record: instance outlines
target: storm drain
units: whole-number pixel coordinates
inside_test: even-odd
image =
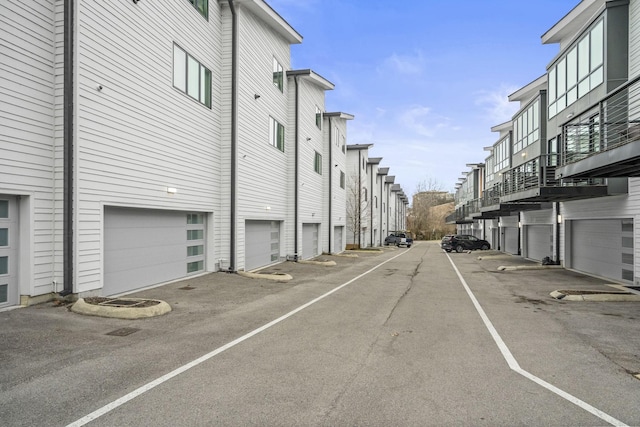
[[[106,333],[106,335],[117,336],[127,336],[132,334],[140,330],[140,329],[136,328],[124,327],[126,328],[122,328]]]
[[[99,305],[117,307],[133,307],[138,306],[143,304],[147,301],[138,299],[137,300],[129,299],[112,299],[110,300],[104,301],[98,304]]]

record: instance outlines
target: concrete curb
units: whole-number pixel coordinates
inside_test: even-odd
[[[559,265],[518,265],[516,266],[501,266],[497,267],[497,271],[504,271],[525,270],[540,270],[545,269],[564,268]]]
[[[242,271],[238,271],[237,274],[244,277],[255,279],[264,279],[282,282],[286,282],[291,280],[294,278],[290,275],[285,273],[277,273],[279,274],[271,273],[248,272]]]
[[[335,261],[331,260],[325,261],[324,261],[302,260],[297,263],[304,264],[316,265],[329,266],[333,266],[337,265]]]
[[[564,301],[587,301],[610,302],[640,302],[640,295],[623,292],[616,292],[614,291],[607,293],[574,295],[563,293],[568,291],[557,290],[550,293],[553,298]]]
[[[358,254],[352,253],[340,253],[338,254],[331,254],[331,256],[341,257],[352,258],[357,258],[359,257]]]
[[[159,303],[152,306],[146,307],[117,307],[102,305],[90,304],[85,302],[84,298],[79,298],[71,307],[72,312],[85,315],[114,318],[127,319],[135,319],[153,317],[163,315],[171,311],[170,305],[164,301],[152,299],[138,298],[116,298],[123,300],[156,301]]]

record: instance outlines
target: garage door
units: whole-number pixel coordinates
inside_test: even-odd
[[[248,221],[245,222],[245,270],[249,271],[279,261],[280,257],[280,222],[274,221]]]
[[[570,221],[571,233],[571,267],[577,270],[616,280],[633,282],[633,223],[632,219],[624,220],[580,220]]]
[[[0,308],[6,306],[15,305],[19,304],[18,276],[18,247],[19,243],[18,228],[18,212],[16,198],[13,196],[0,196]]]
[[[333,248],[334,253],[339,253],[343,252],[344,248],[343,241],[343,233],[344,227],[340,226],[338,227],[334,227],[334,250]]]
[[[307,259],[312,258],[318,255],[318,242],[319,224],[303,224],[303,249],[302,258]]]
[[[552,225],[525,225],[523,229],[523,236],[525,249],[524,256],[530,259],[541,261],[545,257],[554,258],[553,249],[553,230]]]
[[[503,251],[510,254],[518,254],[519,250],[519,227],[503,227]]]
[[[103,295],[111,295],[123,293],[147,286],[181,278],[204,270],[205,227],[204,214],[140,209],[115,208],[107,207],[105,211],[104,240],[105,253],[104,262],[104,278]]]

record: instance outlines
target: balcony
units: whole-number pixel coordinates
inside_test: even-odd
[[[502,183],[503,189],[500,199],[501,203],[525,202],[532,203],[563,201],[605,196],[608,194],[607,183],[604,178],[586,178],[558,179],[556,173],[559,154],[546,154],[527,162],[504,173]]]
[[[562,126],[563,142],[561,146],[561,165],[555,170],[556,177],[561,179],[572,178],[633,177],[640,176],[640,76],[613,91],[605,98],[592,106]]]

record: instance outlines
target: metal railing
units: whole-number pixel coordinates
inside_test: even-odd
[[[568,122],[562,125],[561,163],[563,165],[577,162],[591,156],[640,140],[640,76],[621,86]]]

